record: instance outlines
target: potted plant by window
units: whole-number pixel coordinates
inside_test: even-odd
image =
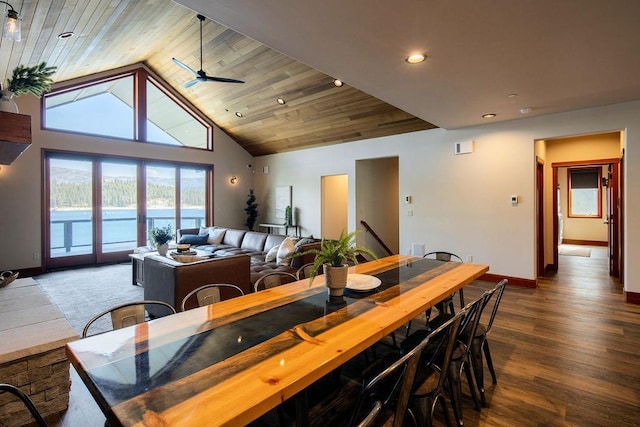
[[[343,229],[338,240],[327,239],[323,238],[319,249],[312,249],[296,256],[300,256],[306,254],[315,254],[314,262],[309,273],[310,285],[319,273],[321,266],[325,277],[325,282],[330,296],[342,296],[347,283],[348,261],[358,264],[357,254],[367,255],[377,260],[376,255],[368,248],[356,245],[355,240],[358,230],[347,234]]]
[[[168,249],[168,242],[173,239],[174,235],[173,236],[171,224],[168,224],[164,227],[152,227],[149,231],[149,238],[151,242],[155,245],[160,255],[166,256]]]
[[[53,81],[52,76],[58,68],[54,66],[48,66],[45,61],[39,64],[31,67],[19,65],[13,70],[11,78],[7,79],[7,84],[5,88],[0,87],[0,110],[17,113],[18,109],[13,98],[27,93],[31,93],[37,97],[41,97],[43,93],[49,90]]]

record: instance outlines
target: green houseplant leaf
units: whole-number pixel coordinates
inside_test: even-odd
[[[323,238],[319,249],[311,249],[302,253],[297,254],[294,256],[302,256],[308,254],[315,254],[314,262],[309,273],[310,283],[311,284],[324,264],[328,264],[334,267],[339,267],[350,261],[358,265],[357,254],[367,255],[377,260],[377,256],[369,249],[355,244],[355,239],[359,231],[354,231],[347,234],[343,229],[338,240],[327,239]]]
[[[49,91],[53,82],[52,76],[58,68],[54,66],[47,66],[46,61],[39,64],[31,67],[19,65],[13,70],[11,78],[7,79],[7,89],[14,93],[16,97],[23,94],[30,93],[40,98],[44,92]]]
[[[174,235],[173,236],[171,224],[168,224],[164,227],[152,227],[149,231],[149,237],[150,241],[156,245],[161,245],[168,242],[173,239]]]

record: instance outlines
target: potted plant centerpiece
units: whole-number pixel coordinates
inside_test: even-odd
[[[152,227],[149,231],[149,238],[151,242],[155,245],[160,255],[166,256],[168,249],[168,242],[173,239],[174,235],[173,236],[171,224],[168,224],[164,227]]]
[[[330,296],[342,296],[347,283],[348,261],[358,264],[357,254],[367,255],[377,260],[377,256],[368,248],[356,245],[355,241],[358,231],[354,231],[348,234],[343,230],[337,240],[325,239],[323,238],[319,249],[311,249],[303,254],[315,254],[315,258],[309,274],[310,281],[310,285],[319,273],[321,266],[325,277],[325,285],[327,286]]]

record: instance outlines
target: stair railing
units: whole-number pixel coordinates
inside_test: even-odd
[[[389,255],[393,255],[393,253],[391,250],[377,234],[369,225],[366,221],[362,220],[360,222],[364,227],[381,246],[387,253]]]

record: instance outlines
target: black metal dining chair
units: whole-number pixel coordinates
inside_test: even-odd
[[[153,304],[165,307],[167,314],[176,314],[175,308],[166,302],[154,300],[140,300],[117,305],[101,312],[96,315],[87,322],[82,333],[82,338],[87,338],[90,327],[103,316],[110,315],[112,327],[115,330],[141,323],[149,320],[146,313],[145,306]]]
[[[487,336],[491,329],[501,300],[509,280],[503,279],[492,289],[488,292],[488,296],[483,304],[486,306],[491,306],[491,311],[487,323],[480,322],[477,327],[471,341],[471,346],[470,351],[476,383],[480,396],[482,406],[487,406],[484,385],[484,373],[483,352],[486,359],[488,368],[491,375],[493,384],[497,384],[497,379],[490,353]]]
[[[232,292],[233,296],[243,296],[244,292],[238,286],[231,284],[207,284],[197,288],[188,293],[183,299],[181,303],[181,311],[184,311],[190,299],[194,296],[196,297],[198,306],[200,307],[212,304],[221,301],[221,291],[228,290]]]
[[[415,425],[422,425],[431,426],[436,405],[439,401],[447,425],[450,425],[450,417],[446,399],[445,387],[457,338],[461,323],[467,313],[467,309],[463,308],[441,325],[427,335],[432,344],[428,345],[422,353],[420,363],[417,370],[410,398],[409,411]],[[402,346],[405,350],[408,347],[405,342]]]
[[[360,426],[379,425],[400,426],[405,425],[405,416],[414,417],[408,410],[410,396],[415,392],[416,374],[431,367],[433,362],[443,353],[438,352],[425,356],[426,351],[435,348],[447,348],[451,333],[458,330],[463,312],[434,331],[410,349],[401,354],[395,352],[386,354],[364,370],[361,381],[347,380],[340,390],[313,407],[309,412],[308,419],[312,426]]]
[[[314,263],[308,263],[303,265],[297,270],[296,275],[297,279],[300,280],[304,279],[309,278],[313,264]]]
[[[298,280],[295,274],[279,271],[269,273],[261,277],[255,282],[254,287],[254,292],[261,290],[275,287]]]
[[[451,318],[455,312],[455,308],[453,300],[454,294],[452,294],[442,301],[438,302],[435,306],[437,310],[437,318],[436,326]],[[445,251],[433,251],[425,254],[422,258],[433,259],[440,261],[450,262],[450,261],[463,263],[463,262],[461,257],[453,253]],[[425,311],[425,326],[427,330],[431,329],[429,325],[432,313],[432,308],[430,308]],[[462,288],[458,291],[460,303],[460,308],[465,307],[463,290]],[[409,321],[406,326],[405,336],[408,337],[411,333],[412,321]]]

